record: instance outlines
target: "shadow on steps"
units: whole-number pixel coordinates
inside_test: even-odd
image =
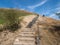
[[[37,20],[39,16],[39,15],[33,19],[26,27],[27,28],[31,28],[32,26]]]

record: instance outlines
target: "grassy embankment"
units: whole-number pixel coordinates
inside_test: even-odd
[[[13,16],[14,12],[15,14],[15,15],[20,17],[32,14],[32,13],[21,10],[11,9],[0,9],[0,24],[2,24],[6,22],[7,20],[6,19],[6,15],[11,15],[10,14],[11,12]],[[7,14],[7,13],[8,13],[8,14]]]
[[[15,25],[19,22],[18,21],[20,22],[22,20],[21,16],[22,17],[33,14],[33,13],[28,12],[26,11],[14,9],[0,9],[0,25],[3,24],[1,25],[6,25],[7,27],[13,29],[11,28],[15,29],[17,26]],[[0,26],[0,28],[1,28],[1,27]]]

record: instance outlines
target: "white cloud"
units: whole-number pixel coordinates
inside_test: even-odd
[[[60,7],[58,7],[54,9],[51,9],[51,11],[56,10],[60,10]]]
[[[58,16],[54,15],[56,14],[52,14],[48,17],[53,18],[57,20],[59,20]]]
[[[49,9],[44,12],[43,13],[47,15],[51,15],[49,14],[60,12],[60,2],[58,2],[55,6],[55,8],[53,8]]]
[[[50,15],[57,12],[60,12],[60,7],[58,7],[56,8],[50,9],[45,12],[42,12],[46,15]]]
[[[33,9],[37,7],[41,6],[47,2],[47,0],[45,0],[37,4],[32,6],[28,6],[28,8]]]
[[[60,7],[57,8],[49,10],[51,11],[49,12],[55,11],[55,13],[51,13],[50,12],[49,17],[59,20],[60,20],[58,16],[54,14],[60,12]],[[48,11],[47,13],[49,13]]]
[[[55,14],[52,14],[48,17],[52,17],[52,18],[56,17]]]
[[[25,8],[21,8],[20,10],[25,10]]]

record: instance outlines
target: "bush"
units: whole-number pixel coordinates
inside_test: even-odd
[[[4,25],[0,24],[0,32],[3,31],[3,26]]]
[[[8,10],[8,11],[6,11],[6,13],[5,13],[6,24],[8,29],[14,30],[18,28],[18,22],[20,21],[18,20],[19,17],[14,10]],[[8,11],[10,11],[8,12]]]

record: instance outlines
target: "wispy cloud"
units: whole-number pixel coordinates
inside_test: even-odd
[[[32,6],[28,6],[28,8],[33,9],[37,7],[41,6],[47,2],[47,0],[43,0],[43,1],[37,4]]]
[[[57,12],[60,12],[60,7],[58,7],[50,9],[45,12],[43,12],[44,14],[49,16],[50,15]]]
[[[57,20],[60,20],[58,16],[54,14],[52,14],[48,17],[53,18]]]
[[[48,9],[45,13],[45,14],[50,15],[54,13],[60,12],[60,2],[58,2],[55,6],[55,8]]]
[[[54,9],[49,10],[51,11],[46,13],[49,14],[49,17],[59,20],[58,16],[54,13],[58,13],[59,12],[60,14],[60,7],[58,7]],[[51,12],[52,12],[52,13],[51,14]]]

